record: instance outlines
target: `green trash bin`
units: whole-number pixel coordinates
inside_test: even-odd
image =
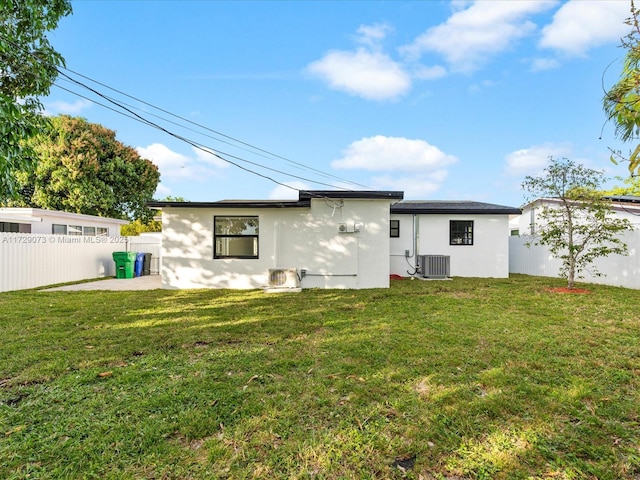
[[[112,255],[115,262],[116,268],[116,279],[127,279],[134,278],[134,269],[136,258],[137,252],[113,252]]]

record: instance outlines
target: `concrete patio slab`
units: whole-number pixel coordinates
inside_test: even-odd
[[[76,291],[99,290],[125,291],[148,290],[158,289],[162,288],[162,277],[159,275],[149,275],[127,279],[118,279],[112,278],[108,279],[62,286],[41,290],[44,291]]]

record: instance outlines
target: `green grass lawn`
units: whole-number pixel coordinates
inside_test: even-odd
[[[200,290],[133,292],[9,292],[0,295],[0,478],[119,478],[182,479],[243,478],[582,479],[639,479],[640,475],[640,291],[592,285],[588,295],[550,293],[547,287],[565,285],[562,280],[516,276],[509,279],[455,279],[451,281],[393,281],[390,290],[305,290],[299,294],[266,295],[259,291]]]

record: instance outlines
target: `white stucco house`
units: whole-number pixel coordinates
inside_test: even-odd
[[[214,202],[149,202],[148,207],[162,209],[162,276],[164,288],[222,288],[245,289],[266,287],[279,288],[350,288],[355,289],[389,287],[389,229],[390,205],[402,199],[403,191],[300,191],[298,200],[226,200]]]
[[[509,274],[509,219],[521,213],[520,209],[506,206],[470,201],[403,201],[392,205],[390,220],[391,235],[390,266],[391,274],[402,276],[415,276],[427,278],[456,277],[483,277],[506,278]]]
[[[520,209],[476,202],[403,201],[403,191],[301,191],[298,200],[226,200],[214,202],[182,202],[152,201],[148,206],[162,210],[162,275],[164,288],[230,288],[237,289],[266,288],[388,288],[390,275],[428,277],[418,266],[425,256],[446,257],[449,267],[446,276],[508,277],[509,216],[519,214]]]
[[[556,198],[539,198],[528,203],[522,207],[522,214],[516,218],[518,235],[530,235],[534,233],[540,221],[539,216],[544,207],[550,207],[559,206],[561,201]],[[603,198],[611,201],[611,208],[612,214],[619,218],[626,218],[637,228],[640,224],[640,197],[627,195],[628,196],[607,196]]]
[[[20,233],[100,236],[116,237],[120,235],[120,226],[130,223],[125,220],[88,215],[34,208],[21,208],[5,207],[0,209],[0,233]]]

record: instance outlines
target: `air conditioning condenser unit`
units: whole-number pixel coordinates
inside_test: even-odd
[[[450,277],[450,256],[440,255],[418,255],[418,268],[421,276],[424,278],[444,279]]]
[[[356,231],[355,224],[351,223],[339,223],[338,226],[338,232],[341,233],[355,233]]]
[[[299,277],[295,268],[280,268],[278,269],[269,269],[268,274],[268,287],[270,288],[285,289],[290,288],[292,289],[299,288]]]

